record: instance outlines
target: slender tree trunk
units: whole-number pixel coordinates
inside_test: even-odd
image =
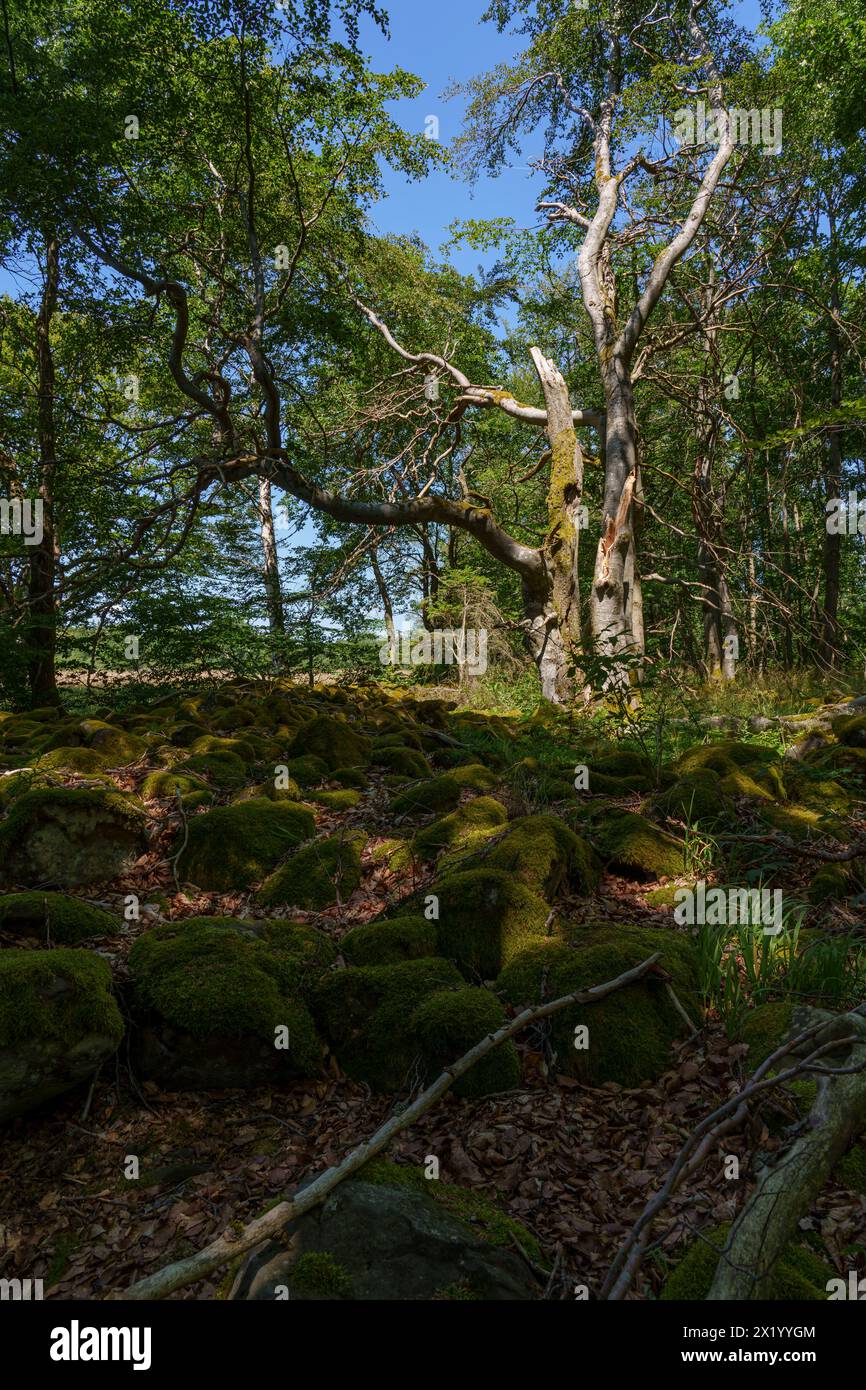
[[[396,651],[396,632],[393,609],[388,589],[378,561],[378,546],[372,546],[370,553],[371,565],[377,587],[383,607],[385,626],[389,645],[392,651]]]
[[[282,640],[285,634],[285,620],[272,501],[271,484],[268,478],[260,477],[258,484],[258,500],[260,524],[260,534],[263,558],[263,574],[272,651],[272,664],[277,668],[283,664],[284,657]]]
[[[823,548],[824,591],[820,653],[821,664],[830,671],[838,666],[840,657],[838,612],[840,588],[841,536],[825,530]],[[842,435],[839,426],[829,429],[824,479],[825,502],[841,497],[843,464]],[[831,406],[840,407],[843,396],[842,352],[838,324],[839,309],[837,285],[834,278],[832,301],[833,326],[831,330]]]
[[[50,336],[59,283],[59,244],[54,231],[45,234],[45,281],[36,326],[37,381],[38,385],[37,420],[39,472],[39,498],[42,514],[42,534],[39,543],[30,548],[28,595],[28,671],[31,700],[33,708],[58,705],[61,701],[56,682],[57,601],[56,573],[59,554],[55,512],[56,471],[55,372]]]

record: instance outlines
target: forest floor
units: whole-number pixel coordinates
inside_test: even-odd
[[[405,1097],[379,1094],[344,1073],[332,1052],[320,1077],[248,1090],[174,1091],[136,1075],[128,1036],[92,1082],[7,1125],[0,1149],[0,1277],[19,1271],[44,1279],[48,1298],[103,1298],[250,1220],[308,1175],[337,1164],[359,1140],[372,1133]],[[711,1000],[700,1029],[673,1043],[668,1069],[641,1085],[587,1084],[559,1066],[543,1036],[519,1037],[520,1087],[470,1100],[448,1096],[391,1145],[389,1158],[418,1164],[435,1152],[449,1181],[484,1192],[536,1236],[547,1258],[558,1263],[558,1298],[578,1283],[598,1288],[619,1245],[664,1177],[682,1142],[707,1113],[741,1086],[748,1074],[748,1048]],[[127,956],[135,939],[159,923],[204,916],[308,922],[337,944],[350,929],[389,914],[410,894],[436,881],[433,862],[394,869],[377,852],[387,839],[406,834],[406,820],[389,810],[397,778],[372,766],[357,804],[341,811],[314,802],[316,836],[335,836],[362,826],[367,836],[360,882],[347,898],[317,912],[289,905],[263,912],[251,890],[205,891],[174,877],[176,847],[202,809],[184,813],[173,798],[147,801],[149,847],[118,879],[77,893],[121,919],[131,894],[141,903],[139,919],[87,944],[109,962],[122,997],[128,983]],[[749,801],[739,801],[739,831],[769,838],[739,845],[738,873],[773,868],[775,883],[802,906],[801,928],[845,940],[866,931],[866,910],[855,892],[832,901],[810,902],[809,887],[820,861],[784,849]],[[657,1298],[668,1273],[698,1232],[734,1218],[748,1184],[725,1182],[719,1158],[682,1186],[665,1211],[631,1297]],[[597,922],[669,930],[674,926],[670,903],[659,904],[657,888],[693,882],[697,872],[727,882],[722,869],[699,856],[679,878],[626,871],[609,860],[592,895],[561,888],[555,910],[572,925]],[[803,1223],[841,1275],[866,1264],[866,1195],[835,1180],[826,1186]],[[746,1177],[785,1142],[759,1112],[744,1131],[725,1139],[725,1155],[736,1155]],[[510,819],[541,810],[559,813],[555,794],[528,796],[525,778],[505,778],[497,793]],[[836,767],[833,774],[853,798],[835,843],[863,836],[862,773]],[[145,756],[108,774],[118,790],[140,794],[143,776],[161,763],[151,744]],[[647,811],[646,792],[608,789],[600,810]],[[185,1299],[217,1296],[220,1276],[174,1295]],[[475,714],[471,756],[484,764],[484,746]],[[123,1174],[127,1155],[140,1158],[141,1176],[132,1183]],[[22,947],[21,934],[0,930],[0,949]],[[560,771],[581,756],[581,746],[561,749]],[[92,786],[92,779],[68,771],[62,786]],[[14,747],[6,767],[34,766]],[[550,748],[545,735],[539,750],[543,772]],[[695,833],[669,817],[667,829]],[[829,843],[817,829],[807,844]],[[443,727],[460,732],[448,715]]]

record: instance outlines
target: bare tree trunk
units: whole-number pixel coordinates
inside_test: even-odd
[[[396,651],[396,632],[393,609],[388,589],[378,561],[378,547],[374,545],[370,551],[371,565],[379,594],[383,606],[385,626],[389,645],[392,651]]]
[[[59,244],[55,233],[50,231],[45,234],[45,280],[36,326],[36,344],[38,395],[37,412],[39,475],[39,498],[42,512],[40,541],[30,549],[28,596],[28,673],[32,707],[59,705],[61,701],[56,682],[57,603],[56,572],[59,555],[55,511],[56,472],[55,371],[50,336],[59,283]]]
[[[840,590],[841,535],[825,529],[823,549],[824,592],[820,652],[821,664],[831,670],[838,666],[840,657],[838,611]],[[843,458],[841,428],[835,426],[829,430],[824,483],[825,502],[841,497]],[[837,284],[834,277],[831,303],[833,326],[830,333],[831,347],[831,407],[840,407],[843,395],[842,351],[838,327],[839,309]]]
[[[597,651],[612,662],[610,681],[629,684],[629,662],[618,668],[614,659],[639,651],[633,626],[634,577],[637,569],[635,522],[635,494],[638,487],[635,410],[632,386],[628,369],[619,357],[614,357],[604,372],[607,413],[605,448],[606,463],[602,529],[595,560],[591,604],[591,623]]]
[[[275,667],[283,665],[282,639],[285,634],[285,620],[272,501],[271,484],[268,478],[260,477],[258,483],[258,501],[260,524],[260,534],[263,558],[263,573],[268,617],[272,648],[272,662]]]

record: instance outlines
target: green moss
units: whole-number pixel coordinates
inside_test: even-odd
[[[792,1024],[793,1005],[789,1002],[780,1001],[761,1004],[746,1015],[740,1030],[741,1040],[749,1045],[748,1062],[752,1071],[778,1048],[789,1034]]]
[[[418,1041],[425,1080],[430,1083],[448,1066],[463,1056],[474,1045],[503,1026],[507,1018],[502,1004],[489,990],[467,986],[459,990],[436,993],[419,1006],[412,1017],[411,1026]],[[515,1045],[509,1040],[497,1047],[454,1084],[453,1093],[464,1098],[474,1098],[513,1089],[520,1083],[520,1063]]]
[[[492,798],[480,796],[465,803],[449,814],[437,820],[417,833],[413,842],[414,851],[420,859],[431,859],[444,849],[459,847],[464,852],[470,851],[488,839],[507,824],[507,812],[500,802]]]
[[[762,820],[796,840],[805,839],[812,836],[831,835],[838,839],[845,839],[844,828],[833,820],[805,807],[791,805],[783,807],[769,803],[762,803],[759,814]]]
[[[845,899],[855,891],[854,877],[850,866],[842,863],[828,863],[819,868],[813,875],[808,886],[807,895],[811,903],[818,904],[833,900]]]
[[[193,919],[157,926],[137,939],[129,955],[129,966],[137,1005],[153,1010],[173,1026],[197,1038],[252,1035],[274,1042],[276,1026],[287,1025],[290,1039],[289,1056],[295,1071],[303,1076],[317,1073],[322,1049],[312,1019],[301,998],[303,967],[294,953],[280,948],[279,941],[262,940],[230,919]]]
[[[546,901],[502,870],[475,869],[449,875],[436,881],[430,890],[438,899],[440,952],[455,963],[467,978],[493,979],[523,946],[536,937],[543,936],[549,911]]]
[[[212,805],[214,798],[214,794],[208,790],[196,790],[181,794],[181,805],[186,813],[190,813],[201,808]]]
[[[186,828],[187,844],[178,862],[178,871],[186,879],[204,889],[220,891],[249,887],[263,878],[289,851],[314,834],[315,820],[310,809],[290,802],[275,802],[262,798],[235,805],[216,808],[191,820]]]
[[[676,877],[684,871],[685,844],[681,841],[670,835],[639,814],[610,809],[597,833],[598,846],[602,856],[615,868],[647,878]]]
[[[720,786],[723,793],[730,797],[742,797],[750,800],[771,802],[775,799],[772,791],[762,785],[752,776],[750,771],[741,767],[734,767],[721,781]]]
[[[459,787],[472,790],[479,793],[483,793],[495,790],[501,779],[490,769],[478,763],[473,763],[453,767],[447,776],[459,785]]]
[[[407,779],[420,779],[430,777],[432,770],[428,761],[424,755],[416,750],[402,747],[387,747],[373,751],[372,759],[376,766],[387,768],[391,772]]]
[[[354,928],[341,939],[340,948],[350,964],[358,966],[387,964],[409,959],[432,957],[437,953],[437,926],[421,916],[403,916],[387,920],[379,920]]]
[[[290,1292],[303,1299],[331,1301],[352,1299],[352,1281],[347,1271],[328,1252],[308,1252],[301,1255],[292,1267],[289,1277]]]
[[[260,798],[265,798],[272,801],[287,801],[296,802],[303,799],[301,788],[297,782],[291,777],[281,778],[281,785],[276,787],[274,780],[269,780],[243,789],[232,797],[233,803]],[[283,780],[287,785],[282,785]]]
[[[507,1215],[482,1193],[437,1179],[426,1179],[422,1168],[409,1164],[398,1164],[389,1160],[376,1158],[362,1168],[357,1175],[360,1181],[376,1185],[400,1187],[423,1193],[442,1206],[471,1230],[475,1238],[495,1246],[513,1249],[515,1243],[536,1263],[544,1267],[547,1263],[537,1239],[520,1223]]]
[[[329,780],[335,781],[348,788],[352,788],[363,791],[369,787],[369,779],[366,773],[356,768],[347,767],[336,769],[330,773]]]
[[[38,770],[48,773],[54,772],[75,773],[82,775],[99,774],[109,765],[109,759],[103,754],[91,748],[79,746],[75,747],[60,747],[41,756],[35,765]]]
[[[697,952],[690,939],[681,933],[662,929],[602,926],[574,931],[570,943],[552,938],[535,943],[519,954],[501,974],[496,987],[508,1002],[518,1007],[532,1005],[611,980],[660,951],[662,967],[670,974],[678,999],[696,1022],[701,1019]],[[594,1086],[609,1081],[633,1087],[662,1073],[670,1063],[671,1044],[682,1034],[683,1022],[660,979],[650,976],[595,1003],[566,1009],[551,1018],[550,1029],[559,1068]],[[575,1027],[588,1028],[588,1047],[575,1048]]]
[[[589,779],[590,789],[594,791],[608,789],[602,784],[611,781],[625,789],[632,790],[648,790],[654,785],[655,771],[651,762],[645,754],[629,749],[620,749],[612,753],[595,758],[591,762]]]
[[[26,792],[15,800],[0,828],[0,878],[5,874],[8,882],[43,882],[70,886],[113,876],[144,849],[147,817],[140,801],[109,788],[79,788],[43,787]]]
[[[229,738],[212,735],[203,735],[190,745],[191,754],[195,756],[210,755],[230,755],[237,758],[246,766],[253,762],[256,756],[255,744],[249,738]]]
[[[808,808],[826,814],[846,815],[851,811],[852,798],[846,789],[837,781],[829,777],[817,775],[809,769],[798,768],[793,777],[787,773],[787,779],[797,800]]]
[[[292,757],[286,761],[285,766],[289,774],[300,786],[305,788],[317,785],[329,777],[329,769],[327,764],[322,758],[311,755]]]
[[[730,740],[701,745],[686,751],[678,760],[674,767],[680,773],[692,773],[700,769],[708,768],[722,776],[727,775],[733,767],[748,767],[753,764],[770,763],[777,760],[777,755],[773,750],[758,744],[748,744]]]
[[[353,728],[346,720],[330,715],[318,715],[302,726],[293,739],[288,751],[291,757],[308,756],[312,755],[322,760],[328,769],[363,766],[369,761],[370,745],[368,738]]]
[[[212,728],[222,731],[229,731],[240,728],[255,725],[256,718],[253,712],[242,705],[233,705],[228,708],[217,711],[210,720]]]
[[[853,748],[866,749],[866,713],[857,715],[837,717],[831,722],[833,731],[843,744]]]
[[[833,1174],[834,1179],[849,1189],[861,1195],[866,1197],[866,1147],[862,1144],[855,1144],[843,1157],[837,1165]]]
[[[831,1265],[803,1246],[791,1242],[780,1257],[765,1297],[767,1301],[826,1300],[828,1281],[836,1276],[836,1271]],[[726,1223],[714,1229],[693,1243],[682,1259],[668,1277],[660,1296],[663,1301],[695,1301],[707,1299],[717,1267],[720,1253],[725,1247],[730,1229]]]
[[[535,815],[515,820],[509,826],[507,832],[484,858],[485,866],[509,873],[526,886],[551,900],[564,886],[582,894],[590,894],[597,886],[602,868],[590,845],[571,831],[563,822],[553,815]]]
[[[61,947],[53,950],[7,949],[0,952],[0,1048],[13,1047],[19,1042],[54,1041],[70,1045],[88,1035],[107,1037],[115,1047],[123,1036],[123,1021],[111,992],[111,972],[106,960],[86,950]]]
[[[657,796],[653,803],[656,809],[667,818],[678,820],[690,825],[714,821],[724,814],[726,804],[719,776],[709,769],[701,769],[680,779],[671,787]]]
[[[402,1090],[417,1070],[420,1047],[412,1026],[412,1016],[421,1003],[436,992],[464,984],[453,965],[441,959],[416,959],[394,964],[358,967],[330,972],[319,981],[312,995],[314,1014],[342,1068],[354,1079],[368,1083],[375,1091],[388,1092]]]
[[[361,856],[368,837],[362,832],[350,832],[319,840],[300,850],[268,877],[257,895],[257,901],[266,907],[287,903],[299,909],[317,911],[336,903],[346,901],[359,885],[362,874]]]
[[[416,815],[430,813],[438,813],[455,809],[460,800],[461,786],[457,779],[449,773],[438,777],[417,782],[399,793],[391,799],[390,810],[393,815]]]
[[[201,773],[218,788],[228,790],[241,787],[246,783],[248,775],[245,761],[232,752],[226,750],[194,754],[178,765],[176,771],[182,773]]]
[[[396,838],[386,838],[374,846],[370,853],[371,861],[375,864],[384,864],[392,872],[398,872],[411,866],[414,861],[411,843],[405,840]]]
[[[207,784],[197,775],[166,769],[161,769],[148,774],[141,784],[140,793],[145,800],[167,799],[175,797],[178,791],[182,794],[195,791],[209,791]]]
[[[27,791],[46,786],[49,779],[44,774],[29,768],[0,776],[0,810],[4,810]]]
[[[24,892],[0,897],[0,929],[21,934],[37,934],[46,944],[71,945],[91,937],[116,934],[120,924],[111,914],[73,897],[58,893],[46,892]]]

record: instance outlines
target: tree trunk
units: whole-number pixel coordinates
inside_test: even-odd
[[[61,705],[56,680],[57,599],[56,590],[56,570],[59,551],[56,531],[55,504],[56,475],[55,374],[50,335],[59,282],[59,245],[55,233],[47,232],[45,238],[46,265],[44,286],[36,326],[37,381],[38,385],[37,420],[39,473],[39,499],[42,511],[42,534],[39,543],[30,548],[28,591],[28,673],[32,707]]]
[[[628,370],[620,358],[615,355],[604,369],[606,406],[604,514],[595,563],[591,602],[592,629],[597,651],[609,664],[605,685],[629,685],[634,664],[633,657],[640,649],[634,627],[634,590],[637,567],[635,524],[636,494],[639,490],[637,463],[635,410],[632,384]]]
[[[840,588],[841,535],[825,529],[823,549],[824,594],[820,651],[821,664],[830,671],[838,666],[840,658],[838,612]],[[841,429],[835,426],[829,430],[824,481],[825,503],[841,497],[843,460]],[[832,300],[833,327],[831,331],[831,406],[839,408],[843,395],[841,342],[838,330],[839,307],[837,289],[834,281]]]
[[[388,589],[378,561],[378,546],[372,546],[370,553],[371,565],[383,608],[385,625],[389,646],[392,652],[397,650],[396,641],[396,629],[394,619],[393,607]]]
[[[260,523],[260,532],[263,560],[263,574],[272,651],[271,656],[273,667],[279,667],[284,663],[283,640],[285,633],[285,620],[272,501],[270,480],[260,476],[258,484],[258,500]]]

